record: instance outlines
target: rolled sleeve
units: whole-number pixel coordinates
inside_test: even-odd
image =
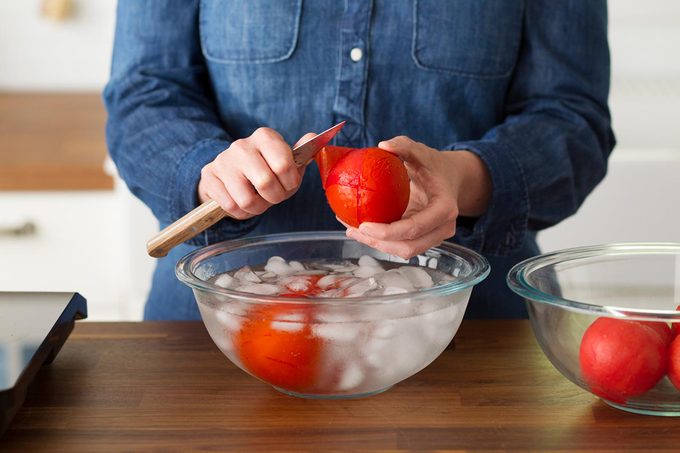
[[[117,9],[116,30],[111,75],[103,94],[108,113],[107,140],[111,157],[128,188],[150,208],[162,226],[168,225],[199,205],[197,190],[202,168],[228,147],[233,140],[226,130],[219,115],[205,61],[201,52],[198,28],[198,0],[166,2],[141,2],[134,0],[120,0]],[[243,221],[226,219],[189,242],[196,245],[202,245],[247,234],[257,222],[256,218]]]
[[[492,196],[489,206],[484,215],[477,219],[466,219],[458,224],[456,236],[461,243],[468,247],[495,255],[501,255],[516,249],[523,243],[526,232],[529,214],[528,187],[521,165],[510,147],[499,143],[480,141],[474,142],[461,142],[451,145],[449,149],[456,150],[467,150],[478,156],[484,163],[489,171],[493,187]]]

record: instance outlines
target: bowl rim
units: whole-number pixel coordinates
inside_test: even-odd
[[[409,303],[413,296],[433,295],[440,296],[456,293],[474,286],[486,278],[490,272],[490,264],[482,255],[465,247],[445,241],[440,245],[429,249],[421,254],[434,251],[441,255],[454,256],[467,262],[472,268],[469,275],[445,284],[400,294],[363,297],[295,298],[252,294],[224,288],[198,278],[193,271],[196,264],[201,260],[241,248],[275,243],[298,242],[302,240],[358,242],[349,238],[341,231],[308,231],[302,232],[267,234],[224,241],[200,248],[185,255],[176,263],[175,270],[177,278],[182,282],[192,288],[236,299],[242,302],[255,303],[334,305],[338,304],[347,305],[385,304],[403,300]]]
[[[511,268],[506,277],[506,283],[513,292],[525,298],[537,302],[561,307],[572,311],[596,315],[639,320],[680,320],[680,311],[674,310],[639,309],[606,305],[597,305],[562,297],[540,290],[529,283],[528,276],[534,271],[560,263],[598,257],[606,257],[644,255],[673,255],[680,256],[680,243],[670,242],[618,242],[613,243],[566,248],[539,255],[523,260]]]

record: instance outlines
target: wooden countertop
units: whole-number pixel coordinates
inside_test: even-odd
[[[59,451],[230,450],[371,450],[394,451],[430,450],[541,451],[677,451],[680,439],[680,419],[633,415],[611,408],[567,381],[549,363],[536,344],[527,321],[464,321],[452,346],[424,370],[382,394],[358,400],[304,400],[282,395],[233,366],[212,343],[201,322],[79,323],[53,364],[40,370],[23,406],[0,441],[1,451],[55,450]]]
[[[105,140],[105,129],[106,113],[99,93],[38,94],[20,93],[0,93],[0,191],[47,190],[88,190],[113,189],[113,179],[102,170],[107,151]]]

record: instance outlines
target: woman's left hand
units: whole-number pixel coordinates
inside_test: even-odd
[[[470,151],[439,151],[403,136],[378,143],[380,148],[393,153],[402,159],[406,166],[410,180],[410,200],[402,219],[389,224],[365,222],[355,228],[347,225],[347,236],[381,251],[408,259],[432,247],[453,236],[456,230],[456,222],[459,215],[474,217],[481,216],[486,210],[491,197],[492,185],[488,170],[482,160]]]

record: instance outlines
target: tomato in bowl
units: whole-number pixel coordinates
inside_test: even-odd
[[[653,415],[680,416],[680,341],[671,327],[680,320],[680,311],[676,310],[680,288],[680,243],[628,243],[582,247],[557,251],[528,259],[516,265],[508,274],[507,281],[510,288],[525,299],[532,328],[540,346],[550,362],[568,379],[613,407],[631,412]]]

